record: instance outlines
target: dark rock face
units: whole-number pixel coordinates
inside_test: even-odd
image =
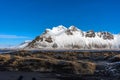
[[[35,46],[36,41],[41,41],[41,43],[44,39],[44,36],[37,36],[33,41],[29,43],[27,47],[34,48]]]
[[[107,32],[100,32],[100,34],[98,36],[106,40],[106,39],[110,40],[115,38],[114,37],[111,33]]]
[[[71,45],[73,49],[79,49],[83,47],[79,45],[72,45],[74,44]]]
[[[47,38],[45,38],[45,41],[49,43],[52,43],[53,42],[51,37],[50,36]]]
[[[43,35],[39,36],[37,36],[33,41],[29,43],[27,47],[32,48],[37,48],[36,44],[37,45],[36,41],[37,42],[38,41],[42,42],[45,41],[49,43],[52,43],[53,41],[51,37],[52,36],[46,37]],[[42,47],[47,47],[47,45],[45,44],[41,44]]]
[[[73,34],[70,29],[69,29],[64,32],[68,35],[73,35]]]
[[[105,40],[109,39],[108,40],[114,39],[114,37],[111,33],[107,32],[100,32],[96,34],[101,38],[105,39]],[[88,31],[87,31],[85,36],[88,37],[95,37],[95,32],[92,30]]]
[[[43,34],[44,35],[48,33],[50,31],[46,29]]]
[[[38,40],[43,41],[43,36],[38,36],[34,39],[37,41],[40,41]]]
[[[36,41],[34,39],[33,41],[29,43],[27,47],[32,48],[34,48],[34,44]]]
[[[92,30],[88,31],[87,31],[85,36],[88,37],[95,37],[95,32]]]
[[[78,29],[74,26],[72,26],[70,30],[73,31],[78,31]]]
[[[58,46],[57,43],[54,43],[52,47],[55,48],[59,47]]]

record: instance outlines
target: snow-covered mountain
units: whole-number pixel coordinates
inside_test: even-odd
[[[30,40],[27,40],[25,41],[19,45],[14,47],[15,48],[26,48],[24,47],[28,46],[29,43],[33,41]]]
[[[112,34],[109,32],[95,32],[92,30],[86,31],[86,32],[81,30],[74,26],[70,26],[69,28],[67,28],[61,25],[57,27],[53,27],[52,29],[46,29],[44,33],[42,35],[38,36],[31,42],[25,47],[28,48],[44,48],[55,49],[53,48],[58,49],[76,49],[74,48],[81,49],[100,49],[98,48],[103,49],[116,49],[120,48],[120,35],[118,34]]]

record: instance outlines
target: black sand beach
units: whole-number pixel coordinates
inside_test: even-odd
[[[56,78],[55,74],[51,73],[46,73],[32,72],[15,72],[3,71],[5,72],[0,72],[0,80],[60,80]]]

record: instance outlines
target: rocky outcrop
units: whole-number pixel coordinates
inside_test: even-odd
[[[110,40],[114,39],[114,37],[111,33],[107,32],[99,32],[98,35],[100,37],[106,40],[106,39]]]
[[[58,46],[57,43],[54,43],[52,47],[55,48],[59,47]]]
[[[69,29],[64,32],[68,35],[73,35],[73,34],[70,29]]]
[[[45,41],[49,43],[52,43],[53,42],[51,37],[50,36],[46,38],[45,37]]]
[[[85,36],[87,37],[91,37],[89,38],[94,37],[95,37],[95,32],[92,30],[88,31],[87,31]]]
[[[75,26],[71,26],[69,29],[72,31],[79,31]]]

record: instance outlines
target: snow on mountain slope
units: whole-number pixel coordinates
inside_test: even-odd
[[[30,40],[27,40],[25,41],[16,47],[17,48],[26,48],[24,47],[28,46],[29,43],[33,41]]]
[[[75,49],[73,48],[82,49],[100,49],[98,48],[105,49],[116,49],[120,48],[120,35],[110,34],[112,33],[106,32],[95,32],[91,30],[90,30],[86,32],[79,29],[74,26],[70,26],[69,28],[67,28],[61,25],[57,27],[53,27],[52,29],[46,29],[44,33],[42,35],[38,36],[31,42],[25,47],[28,48],[52,48],[65,49],[69,48],[67,49]]]

